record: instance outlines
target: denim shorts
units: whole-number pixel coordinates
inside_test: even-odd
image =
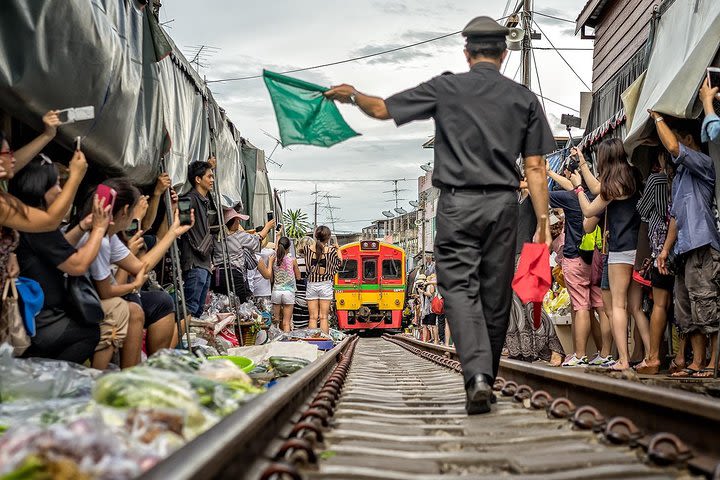
[[[603,271],[601,281],[601,290],[610,290],[609,273],[609,257],[606,253],[603,257]]]

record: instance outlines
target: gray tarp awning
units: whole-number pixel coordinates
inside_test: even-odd
[[[697,91],[705,75],[705,69],[714,59],[720,43],[720,0],[675,0],[662,15],[659,22],[646,76],[632,122],[632,127],[625,140],[626,150],[630,153],[637,147],[651,140],[654,134],[654,127],[649,120],[648,108],[669,115],[684,118],[695,118],[699,113],[697,102]]]
[[[139,185],[153,184],[163,150],[169,148],[165,155],[167,169],[175,186],[185,183],[188,162],[207,159],[212,145],[216,148],[219,187],[228,204],[240,202],[242,195],[242,161],[237,130],[225,117],[198,75],[145,7],[135,0],[68,0],[44,2],[28,0],[3,0],[0,18],[0,107],[19,120],[39,129],[41,116],[49,109],[94,105],[96,114],[95,120],[61,126],[56,140],[69,147],[76,135],[84,136],[83,147],[90,161],[109,175],[126,175]],[[164,57],[169,48],[173,53]]]

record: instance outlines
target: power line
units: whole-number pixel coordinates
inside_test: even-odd
[[[280,72],[282,74],[294,73],[316,69],[352,62],[399,51],[443,39],[461,33],[460,31],[453,32],[410,44],[382,51],[338,61],[332,62],[306,67]],[[207,84],[224,82],[245,80],[261,78],[262,74],[258,75],[211,80],[206,81]],[[506,19],[508,15],[495,20],[499,22]]]
[[[576,24],[576,22],[572,20],[555,16],[536,11],[535,10],[532,14],[553,19],[573,24]]]
[[[290,182],[325,183],[344,183],[367,182],[384,183],[388,182],[403,181],[414,181],[417,179],[404,179],[406,178],[398,179],[282,179],[274,178],[273,181]]]
[[[584,85],[587,90],[591,90],[591,89],[560,52],[538,24],[534,19],[533,22],[538,28],[545,38],[564,62],[571,70],[580,81]]]
[[[543,95],[542,87],[539,75],[539,71],[537,66],[535,53],[531,51],[530,53],[531,55],[535,71],[538,84],[538,87],[540,91],[540,97],[542,101],[544,111],[547,112],[546,106],[545,103],[545,99]]]
[[[322,68],[356,61],[399,51],[446,38],[461,33],[461,31],[457,31],[411,44],[387,50],[334,62],[332,62],[306,67],[280,72],[282,74],[287,74]],[[212,80],[208,80],[207,84],[214,83],[245,80],[253,79],[262,77],[262,74],[258,75]]]
[[[554,104],[568,109],[573,111],[577,113],[581,112],[577,109],[553,100],[547,97],[542,96],[542,94],[539,94],[535,92],[532,92],[542,99]]]
[[[545,50],[566,51],[594,51],[594,49],[592,48],[569,47],[562,47],[558,48],[552,47],[532,47],[533,50]]]

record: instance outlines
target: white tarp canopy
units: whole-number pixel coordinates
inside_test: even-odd
[[[720,43],[720,0],[675,0],[662,15],[659,21],[647,72],[631,124],[631,128],[625,140],[625,148],[630,155],[635,148],[648,142],[655,129],[649,120],[648,109],[680,118],[695,118],[700,112],[695,110],[698,89],[704,78],[706,68],[714,59]]]

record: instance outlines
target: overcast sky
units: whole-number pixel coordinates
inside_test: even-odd
[[[341,60],[413,43],[462,29],[469,20],[481,14],[501,18],[508,2],[514,4],[517,0],[359,0],[344,2],[275,0],[268,2],[165,0],[161,12],[161,22],[167,22],[168,32],[187,56],[191,57],[199,44],[220,48],[217,52],[203,57],[200,73],[211,80],[260,74],[263,68],[278,72]],[[341,198],[330,198],[339,231],[358,231],[372,220],[382,217],[381,211],[393,206],[392,183],[372,182],[341,183],[329,181],[335,179],[402,179],[401,205],[409,210],[408,200],[417,199],[417,177],[422,174],[419,166],[432,160],[432,150],[421,149],[421,145],[434,133],[432,120],[414,123],[398,128],[390,121],[381,122],[366,117],[354,107],[342,105],[340,109],[348,123],[362,135],[327,149],[307,146],[293,146],[291,150],[278,148],[272,158],[284,166],[269,165],[269,175],[274,188],[287,191],[285,208],[301,208],[312,216],[314,182],[290,182],[285,179],[308,179],[317,181],[318,189]],[[443,40],[360,61],[298,73],[292,76],[327,86],[348,82],[363,92],[384,97],[413,86],[445,71],[462,72],[468,68],[463,55],[463,38],[458,34]],[[216,99],[245,137],[269,155],[276,142],[264,134],[263,130],[277,137],[278,131],[272,106],[262,78],[214,84],[210,86]],[[578,109],[581,92],[587,89],[553,50],[535,50],[540,86],[534,72],[532,89],[557,102]],[[592,41],[575,37],[573,24],[536,15],[535,20],[557,48],[592,48]],[[535,9],[539,12],[575,21],[586,0],[535,0]],[[563,55],[589,86],[591,81],[592,51],[563,51]],[[577,113],[546,101],[546,110],[552,126],[559,132],[563,131],[558,119],[562,113]],[[505,74],[512,78],[519,66],[519,52],[511,55]],[[544,37],[533,46],[549,47],[548,39]],[[321,212],[319,221],[329,223],[327,212]]]

